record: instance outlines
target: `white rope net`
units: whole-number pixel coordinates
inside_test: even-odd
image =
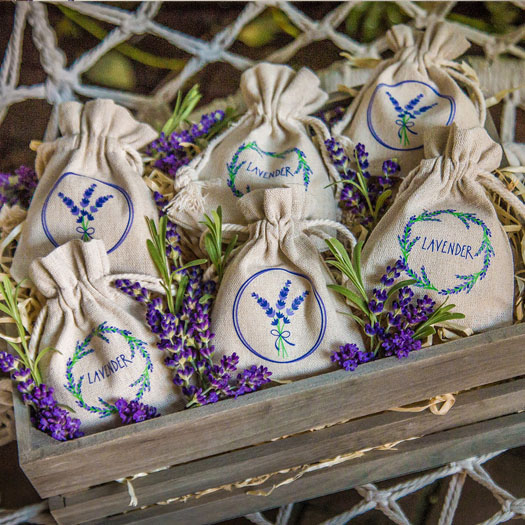
[[[253,66],[254,60],[231,50],[242,29],[271,6],[283,12],[298,31],[298,35],[289,43],[263,57],[268,62],[287,63],[313,42],[330,41],[339,49],[358,57],[380,57],[386,49],[385,37],[381,37],[370,43],[360,43],[338,30],[358,1],[348,1],[337,4],[320,20],[313,19],[291,2],[246,3],[238,17],[208,41],[165,26],[155,20],[162,2],[143,2],[133,11],[93,2],[67,2],[68,9],[115,26],[96,46],[79,56],[68,67],[65,52],[59,48],[55,31],[49,21],[46,2],[17,2],[13,28],[0,70],[0,125],[12,106],[25,100],[42,99],[55,107],[58,103],[80,97],[94,98],[101,97],[109,98],[138,112],[139,116],[165,112],[180,90],[185,88],[192,77],[211,63],[223,63],[241,71]],[[484,51],[484,57],[472,57],[471,64],[477,72],[485,95],[489,99],[509,89],[501,102],[500,136],[510,163],[516,165],[525,165],[525,144],[516,141],[516,123],[518,111],[525,110],[525,50],[522,46],[525,35],[525,23],[507,34],[490,34],[448,19],[457,2],[433,2],[428,10],[410,1],[395,2],[416,28],[424,28],[433,20],[446,20]],[[465,479],[468,476],[489,490],[502,506],[484,525],[502,523],[516,517],[525,518],[525,499],[518,499],[495,483],[481,465],[494,457],[497,453],[452,464],[381,491],[373,483],[355,488],[364,499],[349,511],[327,521],[322,525],[340,525],[372,509],[379,510],[395,523],[406,525],[410,523],[397,501],[440,478],[451,477],[439,525],[452,524]],[[126,92],[85,83],[83,76],[107,53],[134,36],[145,34],[157,37],[191,56],[179,73],[166,79],[159,88],[147,95]],[[22,44],[25,30],[30,30],[45,76],[45,81],[32,85],[19,85],[20,72],[24,61]],[[329,92],[336,91],[338,85],[357,86],[366,81],[368,70],[352,70],[347,62],[340,61],[320,74],[323,86]],[[0,411],[0,445],[14,438],[12,412],[2,407]],[[43,507],[32,506],[12,514],[0,513],[0,523],[20,523],[41,512]],[[290,520],[292,505],[280,508],[275,525],[286,525]],[[56,115],[54,110],[45,137],[48,141],[57,135]],[[254,524],[273,525],[262,513],[245,516]],[[525,11],[525,2],[521,0],[511,3]],[[215,101],[216,108],[232,101],[235,97],[224,101]]]

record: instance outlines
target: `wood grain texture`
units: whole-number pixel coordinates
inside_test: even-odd
[[[315,462],[344,453],[416,436],[421,436],[468,424],[490,419],[525,409],[525,378],[515,380],[467,392],[458,397],[457,403],[446,416],[436,416],[429,412],[415,413],[386,412],[362,418],[314,432],[308,432],[254,447],[235,451],[177,466],[133,481],[139,507],[172,498],[292,467]],[[68,525],[101,518],[110,515],[129,511],[129,496],[126,485],[111,483],[80,492],[50,499],[50,506],[54,517],[62,525]]]
[[[463,390],[525,374],[523,351],[525,339],[525,324],[502,328],[416,352],[405,359],[388,358],[364,365],[351,374],[342,370],[268,389],[233,400],[228,400],[194,410],[179,412],[139,424],[110,430],[65,443],[58,443],[32,428],[20,430],[29,433],[30,445],[27,439],[21,440],[19,452],[21,467],[42,497],[46,497],[101,484],[119,478],[169,465],[175,465],[238,449],[350,418],[354,419],[443,393]],[[23,426],[29,423],[19,412],[25,410],[18,401],[16,411]],[[184,447],[174,446],[174,435]],[[212,432],[214,438],[202,439]]]
[[[380,481],[440,466],[455,461],[525,444],[525,413],[519,413],[437,433],[398,445],[397,450],[373,451],[363,457],[330,468],[309,473],[292,483],[278,488],[269,496],[257,496],[246,494],[247,489],[236,489],[208,495],[182,503],[155,506],[147,509],[132,511],[127,514],[91,521],[89,525],[118,525],[131,523],[145,525],[172,523],[179,525],[193,525],[208,524],[297,501],[309,499],[351,488],[365,483]]]

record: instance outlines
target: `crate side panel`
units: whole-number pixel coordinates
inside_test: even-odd
[[[280,487],[266,497],[247,494],[248,489],[235,489],[229,492],[216,493],[182,503],[177,502],[170,505],[160,505],[118,516],[92,521],[89,525],[117,525],[131,523],[145,525],[161,524],[169,521],[178,525],[203,525],[283,505],[289,503],[313,498],[347,489],[370,482],[376,482],[441,466],[447,463],[525,444],[525,412],[438,433],[399,445],[396,450],[374,451],[363,457],[329,468],[308,473],[292,483]]]
[[[231,400],[142,423],[135,428],[120,428],[59,445],[34,450],[34,455],[25,461],[22,467],[40,495],[46,497],[99,484],[137,473],[186,462],[267,441],[345,419],[357,418],[442,393],[462,390],[525,374],[525,362],[522,358],[524,342],[525,325],[496,330],[445,344],[413,354],[404,360],[386,359],[365,365],[354,373],[339,371],[276,387],[235,400]],[[173,447],[174,434],[185,446]],[[213,440],[204,438],[213,427]]]
[[[174,467],[133,481],[133,486],[140,506],[184,495],[303,464],[309,464],[334,456],[415,436],[421,436],[468,424],[490,419],[525,409],[525,378],[467,392],[458,397],[456,404],[446,416],[436,416],[427,411],[423,413],[388,412],[369,416],[315,432],[308,432],[258,446],[236,451]],[[110,483],[81,492],[54,498],[50,502],[54,517],[63,525],[78,523],[124,512],[129,510],[129,495],[125,485]]]

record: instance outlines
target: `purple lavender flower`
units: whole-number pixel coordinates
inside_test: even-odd
[[[357,345],[352,343],[353,344],[346,344],[340,347],[339,351],[334,352],[331,356],[331,360],[339,365],[347,371],[352,371],[356,369],[358,365],[373,360],[375,357],[373,352],[364,352],[360,351]]]
[[[266,367],[253,365],[253,366],[245,370],[237,375],[237,381],[238,385],[235,394],[235,398],[246,393],[252,392],[258,389],[263,385],[271,381],[270,377],[271,373]]]
[[[191,154],[188,146],[197,145],[198,139],[210,133],[213,127],[225,118],[225,112],[218,110],[202,116],[199,123],[193,125],[188,129],[172,133],[168,138],[164,133],[160,134],[159,138],[152,142],[147,149],[147,154],[155,158],[154,166],[170,176],[175,177],[179,169],[191,161]]]
[[[243,394],[264,384],[262,379],[258,382],[256,373],[250,382],[239,383],[233,379],[232,375],[237,369],[239,359],[236,354],[222,357],[220,364],[214,364],[212,359],[215,348],[213,344],[214,335],[210,329],[211,296],[215,291],[215,283],[202,281],[202,270],[194,266],[180,273],[188,279],[180,310],[175,315],[169,312],[167,306],[161,298],[149,293],[144,293],[141,284],[122,280],[116,281],[116,287],[144,304],[147,308],[146,319],[151,331],[158,336],[157,348],[166,353],[165,365],[173,371],[173,381],[181,390],[187,401],[187,407],[198,406],[216,402],[221,399],[242,394],[237,392],[241,389]]]
[[[344,106],[337,106],[331,109],[319,111],[315,116],[319,118],[330,128],[342,119],[344,115]]]
[[[395,183],[389,176],[399,171],[400,167],[394,160],[388,160],[383,163],[381,175],[377,177],[370,174],[369,169],[368,152],[363,144],[357,144],[354,150],[352,160],[347,156],[342,146],[334,138],[330,138],[325,141],[325,146],[330,157],[332,164],[337,168],[343,185],[339,199],[339,205],[356,221],[360,224],[367,227],[373,226],[384,212],[390,201],[390,196],[385,199],[377,210],[377,202],[381,195],[387,191],[392,189]],[[353,164],[357,169],[352,169]]]
[[[6,173],[0,173],[0,209],[4,203],[13,206],[17,204],[26,210],[29,206],[33,195],[38,182],[38,179],[34,170],[26,166],[21,166],[15,170],[14,174]]]
[[[44,384],[37,385],[31,376],[30,370],[24,367],[18,358],[6,352],[0,352],[0,367],[2,371],[11,373],[11,378],[18,383],[17,388],[22,395],[24,403],[32,408],[31,420],[37,428],[59,441],[71,440],[84,435],[80,430],[80,420],[72,418],[66,410],[59,407],[53,395],[54,391],[52,387],[48,387]]]
[[[124,425],[149,420],[160,416],[156,408],[134,400],[128,403],[125,399],[121,398],[115,403],[115,407],[118,409],[118,413]]]
[[[428,296],[414,300],[414,292],[407,286],[400,287],[395,293],[389,293],[388,289],[392,287],[405,268],[403,260],[398,260],[393,266],[387,266],[385,274],[381,277],[379,286],[372,291],[373,297],[368,303],[369,314],[367,320],[363,324],[364,333],[368,336],[371,346],[372,352],[360,352],[356,344],[348,344],[340,347],[339,351],[333,353],[331,359],[347,370],[353,370],[360,364],[379,357],[395,356],[399,358],[407,357],[410,353],[421,349],[422,345],[420,338],[416,336],[416,332],[421,324],[429,320],[435,312],[436,303]]]

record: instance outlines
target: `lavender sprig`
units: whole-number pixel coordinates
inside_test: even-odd
[[[24,403],[32,408],[31,420],[37,428],[57,440],[62,441],[74,439],[85,435],[80,430],[80,420],[72,418],[66,410],[58,405],[54,397],[54,389],[41,383],[37,384],[29,368],[25,367],[21,359],[6,352],[0,352],[0,371],[10,374],[11,378],[17,383],[17,389],[22,395]]]
[[[394,160],[388,160],[383,163],[381,176],[373,177],[369,173],[368,153],[363,144],[358,144],[354,150],[354,155],[352,160],[347,156],[342,146],[332,137],[324,142],[333,164],[339,172],[343,186],[340,197],[340,206],[350,212],[360,224],[370,229],[374,227],[388,205],[392,194],[392,188],[396,182],[390,177],[400,170],[400,165]],[[352,164],[356,166],[355,170],[351,168]]]
[[[206,263],[207,259],[200,259],[192,261],[184,265],[178,265],[175,269],[174,267],[178,261],[180,254],[180,250],[173,250],[172,243],[175,236],[173,223],[164,215],[159,220],[159,227],[157,228],[153,220],[146,218],[151,237],[147,242],[148,250],[162,278],[162,286],[165,288],[169,311],[173,314],[175,314],[184,289],[184,281],[178,283],[182,286],[178,286],[174,293],[174,286],[180,280],[176,278],[182,271],[190,267],[200,265]],[[170,228],[168,231],[168,223],[170,223]]]
[[[117,409],[122,422],[124,425],[148,420],[159,417],[160,415],[155,407],[144,404],[139,401],[133,400],[129,402],[122,398],[121,398],[116,401],[115,406]]]
[[[193,157],[205,147],[210,140],[228,126],[237,116],[232,108],[227,108],[226,111],[218,110],[202,115],[199,122],[191,124],[187,120],[198,99],[194,98],[185,106],[184,100],[180,107],[176,107],[173,114],[164,127],[159,137],[148,146],[147,154],[153,158],[153,167],[157,168],[169,175],[175,177],[179,169],[190,162]],[[186,129],[179,129],[183,121],[189,125]],[[191,110],[187,111],[191,104]],[[191,94],[191,89],[187,96]]]
[[[176,231],[176,226],[163,216],[163,224],[156,233],[157,238],[153,243],[156,247],[156,255],[166,253],[174,270],[166,270],[166,262],[161,273],[164,280],[175,273],[175,278],[178,279],[176,296],[171,309],[168,293],[166,300],[150,292],[139,283],[126,280],[116,280],[116,287],[146,306],[146,320],[150,329],[158,338],[157,347],[166,354],[165,365],[173,371],[173,382],[182,392],[188,407],[199,406],[252,391],[269,382],[271,373],[264,367],[253,368],[235,375],[237,369],[238,355],[224,356],[218,365],[212,359],[215,349],[213,342],[214,335],[211,331],[210,312],[216,285],[214,281],[203,281],[203,271],[196,266],[183,265],[177,244],[179,237]],[[171,289],[167,281],[163,282],[165,290]],[[158,237],[166,235],[165,242]],[[164,253],[160,250],[168,246]]]
[[[421,349],[423,339],[435,333],[435,324],[455,319],[464,319],[464,314],[450,311],[456,306],[443,304],[436,308],[436,303],[428,296],[414,300],[414,293],[409,287],[417,281],[411,280],[397,281],[406,267],[401,258],[392,266],[387,266],[385,274],[381,277],[379,285],[372,290],[372,296],[368,295],[361,276],[361,251],[363,243],[358,243],[354,249],[352,262],[342,243],[335,239],[330,239],[326,242],[335,259],[327,262],[339,270],[349,279],[356,291],[339,285],[327,285],[332,289],[344,296],[357,311],[349,314],[360,326],[368,342],[368,351],[360,351],[356,345],[345,345],[332,355],[332,360],[347,370],[353,370],[360,364],[377,358],[395,355],[399,358],[407,357],[410,352]]]
[[[36,174],[34,170],[26,166],[21,166],[15,170],[14,174],[6,173],[0,173],[0,210],[4,203],[13,206],[16,204],[20,205],[24,210],[28,208],[38,182]]]

